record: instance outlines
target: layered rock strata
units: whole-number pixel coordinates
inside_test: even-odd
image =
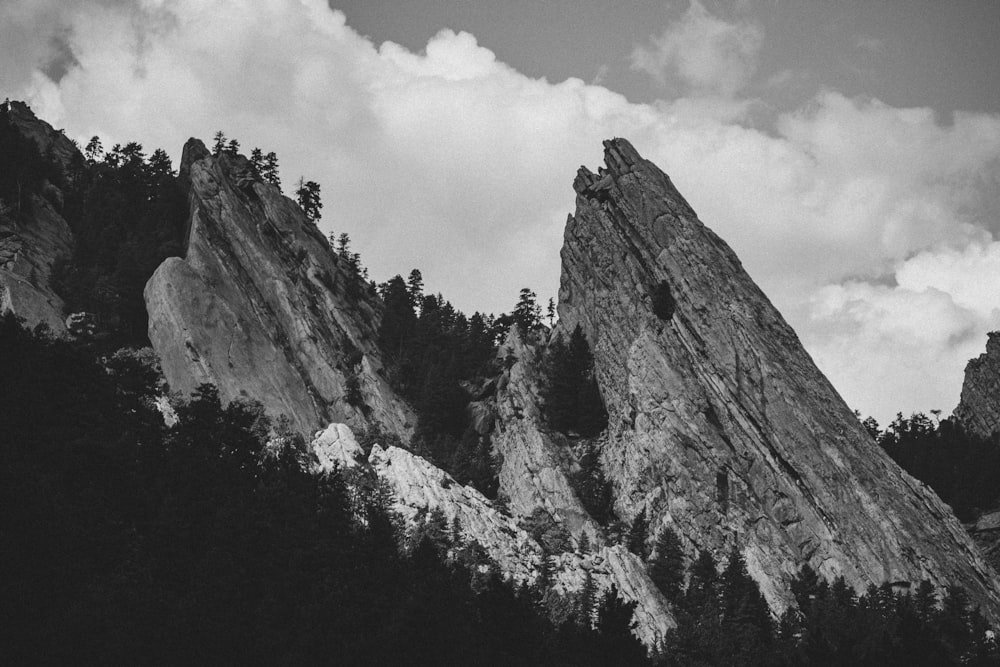
[[[606,166],[596,174],[582,167],[575,181],[576,211],[565,227],[559,307],[560,324],[567,332],[580,323],[594,352],[596,374],[610,417],[609,435],[602,456],[606,473],[614,482],[618,515],[629,520],[644,508],[651,519],[650,538],[664,525],[673,525],[683,537],[689,555],[704,547],[721,560],[730,549],[739,549],[772,608],[778,613],[792,603],[788,583],[805,562],[828,578],[842,576],[859,592],[871,584],[915,582],[926,578],[938,586],[961,584],[994,620],[999,618],[998,580],[949,510],[930,489],[902,471],[876,445],[803,348],[793,330],[746,273],[733,251],[702,223],[665,174],[638,154],[626,140],[605,141]]]
[[[978,357],[969,361],[966,367],[960,401],[954,412],[954,416],[970,432],[982,437],[987,438],[1000,431],[1000,331],[989,333],[985,352]]]
[[[261,401],[271,416],[286,415],[298,431],[307,434],[332,421],[346,422],[359,429],[375,424],[407,441],[414,421],[411,411],[386,383],[376,342],[382,307],[376,295],[333,253],[323,235],[294,202],[283,196],[277,187],[261,180],[244,157],[230,154],[211,155],[200,141],[190,140],[184,148],[180,177],[189,187],[190,217],[185,258],[167,258],[147,283],[144,294],[149,316],[149,336],[171,388],[186,394],[207,381],[216,385],[224,402],[243,397]]]
[[[498,509],[475,489],[461,485],[449,475],[417,455],[400,448],[375,445],[366,460],[350,429],[344,424],[331,424],[326,430],[317,432],[311,446],[321,470],[367,467],[393,491],[395,511],[412,527],[419,517],[435,510],[441,511],[451,526],[454,521],[460,527],[462,540],[480,544],[505,577],[518,584],[532,584],[536,582],[543,559],[548,559],[553,591],[563,595],[573,595],[580,591],[589,571],[599,596],[614,587],[622,599],[637,603],[634,615],[636,636],[650,648],[656,647],[674,623],[666,602],[650,580],[640,559],[619,546],[601,549],[593,554],[571,552],[547,556],[536,541],[519,524],[517,519]]]

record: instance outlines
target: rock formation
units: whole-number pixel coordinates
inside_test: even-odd
[[[70,256],[72,249],[72,236],[69,226],[60,214],[62,192],[53,184],[46,184],[40,193],[30,195],[30,204],[18,210],[14,203],[0,200],[0,312],[10,311],[23,318],[30,327],[45,323],[53,333],[59,334],[65,331],[64,303],[54,290],[51,283],[53,265],[58,258]],[[15,131],[35,142],[40,153],[48,155],[67,166],[76,157],[83,159],[71,141],[35,116],[25,104],[11,101],[6,107],[6,119]]]
[[[394,495],[396,512],[412,527],[418,516],[437,510],[441,511],[449,524],[458,523],[463,541],[480,544],[505,578],[519,584],[531,584],[536,581],[543,558],[549,558],[552,574],[552,586],[555,593],[572,595],[580,590],[589,570],[599,595],[615,586],[623,600],[636,602],[636,634],[648,647],[655,647],[674,623],[665,601],[650,580],[640,559],[620,546],[601,549],[593,554],[570,552],[547,556],[541,547],[518,523],[516,519],[498,509],[475,489],[461,485],[449,475],[418,456],[401,448],[374,446],[366,461],[350,429],[344,424],[331,424],[326,430],[317,432],[311,444],[321,470],[330,470],[336,465],[343,469],[365,467],[387,483]]]
[[[998,580],[947,507],[923,484],[906,474],[879,449],[803,348],[792,329],[745,272],[733,251],[701,222],[667,176],[622,139],[605,142],[606,167],[595,174],[581,167],[574,184],[578,204],[565,229],[559,309],[560,325],[567,332],[580,323],[595,354],[595,371],[611,420],[601,461],[616,490],[616,512],[627,521],[644,508],[650,518],[650,539],[663,525],[675,526],[691,556],[698,547],[711,550],[718,561],[732,548],[739,549],[772,609],[779,612],[793,602],[788,583],[805,562],[828,578],[841,575],[859,592],[871,584],[931,581],[938,586],[961,584],[992,619],[1000,618]]]
[[[511,511],[517,516],[528,517],[539,507],[561,522],[570,533],[578,538],[585,529],[593,545],[602,543],[600,532],[573,491],[566,474],[575,464],[565,437],[543,428],[540,406],[541,376],[541,356],[538,348],[525,343],[517,328],[513,327],[500,353],[501,358],[513,360],[513,364],[501,376],[496,396],[497,425],[491,436],[494,450],[502,462],[499,477],[499,492],[508,499]]]
[[[282,195],[276,186],[263,182],[244,157],[226,153],[213,157],[199,140],[190,140],[184,148],[180,177],[189,187],[190,216],[185,258],[168,258],[151,277],[145,289],[150,341],[161,359],[164,373],[172,389],[187,393],[203,382],[215,383],[223,401],[244,397],[261,401],[271,416],[286,415],[300,433],[310,433],[330,421],[346,422],[358,428],[375,425],[406,440],[412,431],[413,415],[387,384],[376,343],[382,307],[375,293],[333,253],[326,240],[295,203]]]
[[[978,357],[969,361],[966,367],[960,401],[954,412],[954,416],[970,432],[985,438],[989,437],[1000,431],[1000,331],[989,333],[985,352]]]

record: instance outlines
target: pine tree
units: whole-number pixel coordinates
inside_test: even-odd
[[[596,583],[590,570],[587,569],[583,585],[577,596],[577,602],[576,617],[578,625],[584,628],[591,628],[593,624],[593,618],[596,602]]]
[[[589,554],[591,550],[591,544],[590,540],[589,535],[586,531],[582,531],[580,538],[579,538],[577,550],[582,554]]]
[[[774,636],[769,609],[755,581],[749,576],[744,559],[735,547],[731,552],[721,579],[722,622],[720,651],[726,663],[733,664],[741,660],[748,664],[761,664],[769,652]]]
[[[263,159],[263,165],[260,171],[261,177],[267,182],[281,189],[281,181],[279,175],[278,159],[276,153],[272,152],[267,153]]]
[[[414,307],[419,306],[422,300],[423,294],[423,282],[422,275],[419,269],[413,268],[410,273],[407,280],[407,289]]]
[[[87,144],[85,150],[85,157],[88,163],[91,164],[101,161],[104,155],[104,150],[100,138],[94,135]]]
[[[522,336],[526,336],[530,333],[540,328],[541,314],[541,309],[536,300],[537,296],[533,291],[526,287],[521,289],[518,302],[515,307],[512,315],[514,322],[518,327]]]
[[[596,630],[601,638],[599,651],[594,657],[595,664],[623,666],[642,665],[648,664],[645,648],[631,632],[635,627],[634,614],[637,603],[633,601],[626,603],[619,596],[617,587],[613,585],[602,597],[596,611]]]
[[[581,327],[577,324],[570,337],[569,344],[564,343],[561,335],[557,335],[548,350],[545,369],[546,383],[543,389],[547,418],[551,427],[563,433],[575,432],[582,437],[591,437],[601,432],[607,426],[607,416],[594,375],[592,354]]]
[[[264,166],[264,157],[262,151],[259,147],[255,147],[251,151],[250,160],[251,165],[258,175],[263,178]]]
[[[648,557],[648,549],[647,545],[648,529],[648,522],[645,507],[634,518],[632,522],[627,536],[626,545],[629,551],[637,555],[645,561]]]
[[[657,538],[654,556],[649,566],[649,575],[653,582],[670,601],[675,602],[679,600],[684,577],[684,557],[679,538],[676,533],[670,526],[662,528]]]
[[[300,178],[296,192],[297,201],[308,219],[315,224],[321,217],[320,211],[323,207],[320,196],[320,185],[313,181],[306,181],[302,178]]]
[[[240,144],[235,138],[228,141],[226,148],[226,152],[234,155],[239,154]]]
[[[219,130],[214,136],[213,155],[218,156],[226,149],[227,138],[222,130]]]

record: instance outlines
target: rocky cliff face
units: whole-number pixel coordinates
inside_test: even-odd
[[[575,465],[566,438],[543,427],[540,403],[542,358],[539,347],[525,343],[515,326],[500,352],[500,358],[513,360],[513,364],[502,374],[498,384],[495,403],[497,415],[496,427],[491,436],[494,450],[502,462],[499,474],[499,492],[509,500],[510,510],[517,516],[527,517],[540,508],[558,520],[576,539],[586,530],[592,544],[600,544],[603,540],[600,531],[573,491],[566,474]]]
[[[180,176],[189,185],[190,219],[185,258],[169,258],[158,268],[145,287],[150,339],[172,389],[187,393],[204,381],[216,384],[224,401],[246,396],[261,401],[271,415],[287,415],[299,432],[310,433],[330,421],[346,422],[357,428],[375,424],[407,440],[412,429],[413,415],[387,384],[376,344],[381,311],[377,297],[337,259],[320,232],[278,188],[260,180],[242,155],[212,156],[200,141],[192,140],[185,145]]]
[[[960,401],[953,414],[969,432],[984,437],[989,437],[1000,430],[1000,331],[989,333],[985,352],[977,358],[970,360],[966,367]]]
[[[719,561],[729,549],[738,548],[772,608],[778,612],[790,604],[789,581],[805,562],[827,577],[841,575],[859,591],[871,584],[929,579],[937,585],[961,584],[994,620],[1000,611],[996,574],[983,561],[951,511],[925,486],[903,472],[877,447],[801,345],[795,333],[749,277],[730,248],[703,224],[663,172],[641,157],[628,142],[618,139],[605,143],[606,166],[596,174],[582,167],[576,179],[577,207],[566,226],[559,305],[560,325],[568,332],[579,322],[592,346],[599,385],[611,419],[602,461],[615,486],[618,515],[629,520],[645,507],[652,535],[668,523],[679,530],[691,555],[697,547],[711,550]]]
[[[335,465],[344,469],[365,467],[387,483],[395,498],[395,509],[411,528],[419,515],[440,509],[450,525],[454,522],[460,527],[462,541],[480,544],[505,577],[519,584],[533,584],[538,577],[542,559],[548,559],[552,576],[552,588],[557,594],[572,595],[580,591],[589,571],[598,593],[602,594],[614,586],[623,600],[636,602],[636,635],[649,647],[655,647],[674,624],[666,602],[649,579],[640,559],[620,546],[603,548],[590,555],[573,551],[548,556],[542,548],[519,524],[518,519],[498,509],[475,489],[459,484],[449,475],[415,454],[397,447],[374,446],[367,460],[349,428],[342,424],[331,424],[326,430],[317,433],[311,444],[321,470],[331,470]]]
[[[59,213],[63,195],[55,185],[47,183],[39,194],[31,195],[29,205],[18,210],[14,203],[0,201],[0,312],[10,311],[25,319],[29,327],[45,323],[53,333],[59,334],[65,331],[64,303],[51,286],[52,267],[57,258],[70,256],[72,249],[71,229]],[[14,130],[35,142],[40,153],[49,155],[66,166],[76,157],[83,159],[71,141],[35,116],[24,103],[12,102],[7,106],[7,118]]]

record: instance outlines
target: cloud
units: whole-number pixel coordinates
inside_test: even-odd
[[[734,247],[749,271],[782,311],[852,405],[883,418],[884,405],[939,407],[958,398],[953,380],[980,345],[991,317],[986,289],[973,293],[966,284],[987,285],[1000,219],[1000,117],[957,113],[950,125],[939,124],[930,109],[900,109],[827,91],[804,108],[781,115],[768,133],[745,123],[755,103],[736,95],[751,75],[760,41],[749,24],[726,24],[695,4],[659,41],[704,38],[698,63],[682,65],[692,95],[657,104],[635,104],[604,87],[573,79],[555,83],[523,76],[466,33],[442,30],[417,54],[390,42],[378,45],[358,34],[321,0],[261,0],[249,11],[242,0],[160,0],[62,3],[13,0],[0,9],[0,51],[17,30],[35,29],[39,36],[27,55],[0,76],[4,94],[27,98],[38,113],[82,142],[96,133],[109,145],[134,139],[177,155],[189,135],[209,139],[220,128],[243,145],[277,151],[286,185],[303,175],[322,184],[324,232],[348,232],[375,279],[419,267],[427,284],[466,311],[510,309],[523,285],[535,289],[542,301],[557,293],[562,228],[575,200],[571,185],[577,166],[601,163],[601,139],[622,135],[667,172],[704,220]],[[913,359],[896,353],[934,332],[926,353],[940,361],[921,363],[929,375],[950,367],[949,382],[904,383],[893,378],[912,378]],[[55,54],[48,39],[55,33],[72,56],[59,77],[43,73]],[[939,329],[928,329],[925,314],[933,313]],[[879,398],[870,387],[892,385]]]
[[[974,243],[962,250],[925,251],[898,265],[894,272],[896,285],[852,281],[819,289],[811,299],[812,338],[810,347],[819,365],[852,404],[886,424],[894,414],[941,409],[947,415],[954,409],[960,394],[966,361],[984,351],[986,331],[1000,328],[1000,301],[997,297],[997,285],[1000,278],[1000,242]]]
[[[692,93],[731,96],[746,86],[756,71],[757,59],[763,40],[764,33],[761,27],[748,21],[728,22],[711,14],[698,0],[692,0],[689,8],[679,20],[668,26],[662,34],[651,38],[649,46],[636,46],[630,56],[633,69],[645,72],[664,85],[675,77]]]

